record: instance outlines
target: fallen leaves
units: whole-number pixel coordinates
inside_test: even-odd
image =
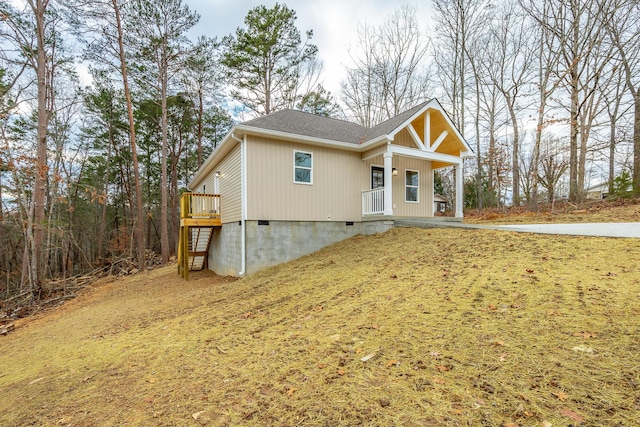
[[[581,337],[585,339],[594,338],[597,336],[595,333],[591,332],[577,332],[573,334],[573,335],[577,337]]]
[[[287,395],[291,397],[298,389],[298,388],[291,386],[292,387],[287,387],[285,391]]]
[[[580,415],[573,411],[567,408],[563,408],[561,411],[561,415],[562,415],[571,419],[577,422],[583,422],[584,418]]]
[[[400,364],[398,360],[390,360],[386,365],[387,368],[394,366],[399,366]]]
[[[563,402],[567,400],[568,399],[568,395],[566,393],[562,392],[554,392],[556,393],[551,393],[555,396],[561,401]]]
[[[436,369],[441,372],[445,372],[450,371],[450,367],[443,365],[438,365],[437,364]]]
[[[445,384],[446,382],[444,378],[440,377],[433,377],[432,379],[432,383],[435,384]]]

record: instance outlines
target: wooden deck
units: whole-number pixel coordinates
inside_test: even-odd
[[[180,225],[178,251],[178,272],[184,279],[188,281],[190,270],[200,270],[207,267],[208,253],[210,242],[213,235],[214,227],[221,226],[220,194],[203,194],[186,192],[181,195],[180,210]]]

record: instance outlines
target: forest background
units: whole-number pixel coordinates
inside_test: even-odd
[[[378,25],[355,21],[358,42],[349,49],[349,61],[338,91],[328,91],[312,29],[298,29],[296,11],[283,4],[253,7],[232,34],[193,38],[189,35],[201,16],[181,0],[48,0],[0,1],[0,297],[4,304],[43,298],[43,284],[52,279],[66,278],[128,256],[143,270],[155,252],[166,263],[175,252],[179,217],[178,202],[187,182],[236,122],[288,108],[349,120],[369,127],[436,96],[475,150],[476,158],[466,163],[465,202],[467,207],[530,206],[564,197],[573,203],[584,199],[588,186],[606,181],[611,195],[630,195],[640,190],[640,7],[637,0],[521,0],[517,2],[474,0],[433,0],[427,14],[409,5],[399,7]],[[452,192],[450,173],[437,174],[437,191],[446,196]],[[88,71],[90,84],[80,83],[78,64]]]

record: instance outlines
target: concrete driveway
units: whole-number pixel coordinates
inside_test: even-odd
[[[640,222],[634,222],[630,223],[596,223],[552,224],[528,224],[506,225],[466,225],[472,228],[483,228],[510,231],[550,234],[560,234],[590,236],[615,237],[630,238],[640,238]]]

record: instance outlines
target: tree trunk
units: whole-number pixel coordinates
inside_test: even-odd
[[[31,251],[33,274],[32,291],[34,285],[39,286],[43,278],[44,264],[43,259],[44,249],[43,251],[46,194],[46,184],[48,172],[46,139],[49,117],[47,109],[47,81],[46,76],[47,66],[45,38],[45,26],[44,17],[49,0],[31,0],[30,4],[36,19],[37,53],[36,65],[37,93],[38,104],[37,109],[37,158],[33,199],[33,235]]]
[[[133,113],[133,109],[128,81],[127,71],[123,38],[123,32],[119,8],[116,0],[112,0],[118,32],[118,41],[121,70],[128,114],[129,128],[129,136],[132,153],[133,168],[135,184],[136,208],[133,224],[133,228],[136,245],[138,262],[138,270],[141,271],[145,269],[145,252],[143,228],[144,222],[142,198],[135,132],[135,127]]]
[[[570,116],[570,152],[569,167],[570,171],[569,200],[576,203],[579,199],[580,192],[578,186],[578,126],[579,120],[578,113],[579,103],[578,94],[578,77],[575,68],[570,71],[571,77],[571,95]]]
[[[508,96],[507,97],[507,103],[512,124],[513,133],[512,164],[512,184],[513,206],[520,206],[520,195],[519,193],[520,187],[519,152],[519,129],[516,115],[514,107],[515,100]]]
[[[633,171],[633,189],[635,193],[640,193],[640,90],[637,90],[634,97],[635,102],[634,109],[634,129],[633,144],[634,148]]]
[[[168,154],[167,103],[167,71],[164,67],[167,61],[162,61],[162,65],[160,70],[161,100],[161,128],[162,138],[161,161],[161,211],[160,220],[161,242],[161,255],[163,263],[167,263],[170,255],[168,232],[168,197],[167,190],[168,181],[167,158]]]
[[[201,88],[198,91],[198,115],[197,138],[197,166],[198,170],[202,165],[203,157],[202,143],[203,133],[203,118],[204,114],[203,109],[203,92]]]
[[[610,128],[610,135],[609,158],[609,165],[608,184],[608,188],[609,194],[612,194],[614,190],[615,164],[615,158],[616,136],[616,121],[611,119]]]

